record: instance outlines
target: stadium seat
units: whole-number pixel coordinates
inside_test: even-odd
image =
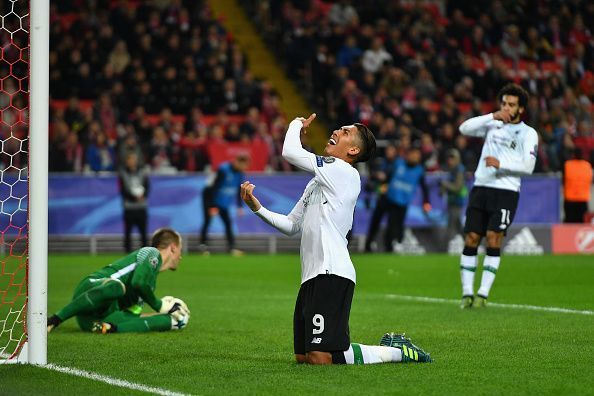
[[[556,62],[552,61],[543,61],[540,66],[544,76],[548,76],[552,74],[559,74],[559,76],[562,72],[562,68],[560,64]]]

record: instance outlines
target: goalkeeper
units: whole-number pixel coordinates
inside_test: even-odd
[[[172,229],[161,228],[153,234],[151,247],[144,247],[91,274],[81,281],[76,288],[71,302],[47,320],[48,333],[65,320],[75,316],[81,330],[106,333],[119,332],[141,332],[175,330],[183,328],[189,320],[189,311],[183,301],[172,297],[157,298],[154,293],[158,273],[167,270],[175,271],[181,258],[182,240],[180,234]],[[144,302],[148,303],[156,312],[152,314],[141,314]]]

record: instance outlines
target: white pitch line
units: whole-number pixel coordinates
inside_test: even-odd
[[[161,388],[153,387],[135,383],[120,379],[114,378],[108,376],[74,368],[60,366],[52,364],[51,364],[37,366],[40,367],[45,368],[67,374],[85,378],[106,383],[110,385],[134,390],[144,392],[165,396],[189,396],[186,394],[180,393]]]
[[[504,308],[519,309],[548,312],[571,314],[586,315],[590,316],[594,315],[594,311],[586,310],[577,310],[564,308],[515,304],[506,304],[489,302],[487,306],[491,307]],[[415,301],[433,303],[460,304],[458,300],[438,298],[419,296],[411,296],[403,295],[387,294],[386,297],[390,299],[396,299],[410,301]]]

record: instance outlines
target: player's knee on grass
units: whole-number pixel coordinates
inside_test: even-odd
[[[295,354],[295,356],[296,362],[300,364],[305,363],[307,362],[306,355],[300,354]]]
[[[332,356],[330,353],[326,352],[315,351],[311,351],[306,354],[306,357],[307,363],[315,365],[321,365],[332,364]]]

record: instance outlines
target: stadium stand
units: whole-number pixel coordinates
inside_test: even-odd
[[[469,170],[475,168],[479,146],[458,135],[457,128],[462,119],[492,110],[497,92],[507,81],[519,82],[533,94],[525,120],[542,134],[536,172],[558,171],[575,145],[584,151],[584,157],[594,162],[592,104],[594,97],[594,40],[585,21],[594,20],[594,5],[589,1],[555,2],[526,1],[514,7],[504,6],[504,2],[422,1],[385,2],[381,1],[259,1],[242,2],[271,46],[281,49],[288,73],[300,81],[312,100],[336,123],[341,124],[361,120],[370,126],[379,139],[400,141],[412,133],[413,139],[431,140],[443,165],[443,154],[450,146],[459,148]],[[425,159],[428,170],[434,167],[432,154]]]
[[[51,16],[50,89],[51,94],[50,149],[50,170],[64,172],[97,171],[112,171],[120,164],[119,147],[128,139],[135,139],[141,148],[145,162],[155,173],[170,173],[178,170],[199,171],[213,161],[211,143],[227,142],[242,146],[251,145],[269,155],[263,166],[281,170],[288,168],[279,157],[280,130],[286,123],[278,107],[278,95],[269,85],[254,78],[249,69],[247,58],[221,24],[212,15],[206,3],[193,1],[74,1],[52,2]]]
[[[592,34],[585,22],[593,19],[594,7],[590,2],[524,2],[522,7],[502,7],[502,2],[426,1],[381,2],[253,0],[242,2],[265,38],[314,105],[334,125],[360,120],[368,124],[380,140],[397,142],[417,139],[423,142],[427,170],[441,169],[447,149],[457,146],[469,171],[475,167],[480,145],[458,134],[457,125],[467,117],[493,110],[496,92],[506,81],[518,81],[532,93],[525,120],[542,134],[537,172],[559,171],[567,155],[577,146],[583,150],[585,158],[594,161],[593,107],[594,93],[594,47]],[[250,144],[254,142],[269,155],[265,165],[271,170],[290,170],[279,154],[286,121],[279,110],[279,96],[267,82],[254,79],[247,57],[204,2],[174,0],[166,2],[72,0],[52,3],[50,70],[51,97],[50,170],[66,172],[114,170],[118,165],[119,146],[133,134],[153,172],[199,171],[211,164],[221,143]]]

